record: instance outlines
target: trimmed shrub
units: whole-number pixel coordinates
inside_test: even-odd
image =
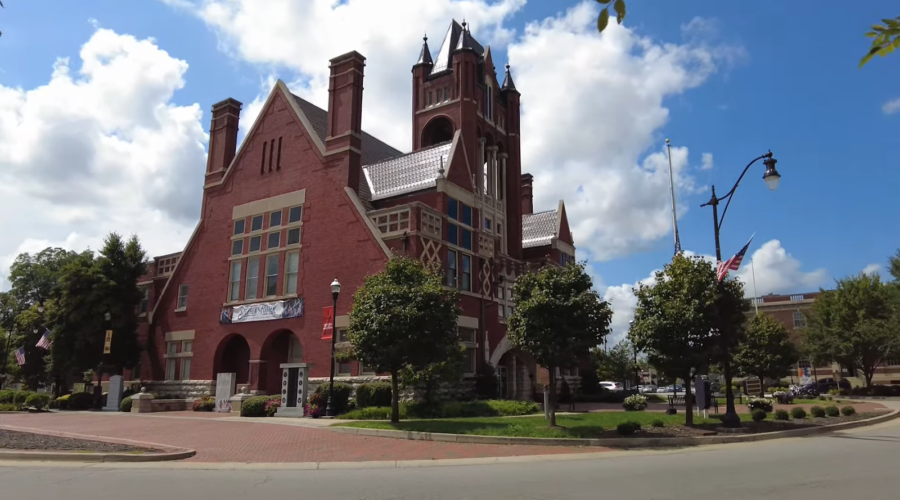
[[[0,404],[13,404],[15,401],[15,396],[19,391],[8,389],[4,390],[0,390]]]
[[[780,409],[775,411],[774,419],[778,420],[785,421],[789,420],[790,417],[788,411],[787,411],[783,409]]]
[[[628,397],[623,401],[623,408],[627,411],[644,411],[647,407],[647,398],[640,394],[636,394]]]
[[[652,421],[651,426],[657,428],[661,428],[665,426],[665,424],[663,420],[657,419]]]
[[[17,391],[14,396],[13,403],[18,405],[20,408],[24,406],[28,397],[37,393],[30,391]]]
[[[356,388],[355,400],[357,408],[378,407],[389,407],[391,404],[392,389],[390,383],[384,382],[373,382],[362,384]]]
[[[266,416],[266,405],[273,396],[255,396],[247,399],[243,401],[241,408],[240,416],[245,417],[262,417]]]
[[[752,420],[758,422],[766,419],[767,415],[767,414],[764,410],[760,409],[754,409],[751,413]]]
[[[633,421],[630,421],[619,424],[616,429],[618,434],[625,436],[632,435],[636,432],[641,429],[641,424]]]
[[[274,417],[277,410],[281,405],[282,401],[281,396],[275,396],[267,401],[265,405],[265,413],[267,417]]]
[[[749,398],[747,405],[750,410],[760,409],[767,413],[773,411],[773,401],[768,398],[760,398]]]
[[[69,396],[68,401],[68,409],[73,410],[86,410],[92,407],[94,398],[93,394],[83,392],[81,393],[74,393]]]
[[[12,403],[0,403],[0,412],[17,412],[22,410],[16,405]]]
[[[815,418],[824,418],[826,415],[825,411],[822,407],[818,406],[813,406],[810,410],[810,414]]]
[[[831,396],[840,395],[840,391],[838,389],[834,388],[828,390],[828,394],[833,395]]]
[[[332,397],[332,407],[336,414],[341,414],[347,412],[351,394],[353,393],[353,387],[347,383],[341,382],[334,382],[334,393]],[[321,394],[325,396],[325,405],[318,405],[322,408],[327,409],[327,403],[329,388],[329,383],[323,383],[318,386],[315,391],[316,394]]]
[[[856,412],[855,408],[851,406],[845,406],[840,409],[841,413],[845,416],[850,416],[855,414]]]
[[[830,398],[830,397],[828,398],[824,395],[819,395],[818,398],[818,400],[824,401]]]
[[[462,418],[529,415],[540,412],[541,408],[538,404],[526,401],[492,400],[485,401],[452,402],[442,405],[430,405],[423,403],[400,403],[400,418]],[[368,420],[390,420],[391,409],[388,405],[379,407],[369,407],[353,410],[341,415],[341,419]]]
[[[356,420],[390,420],[391,416],[391,407],[367,407],[357,409],[342,415],[338,418]],[[400,412],[400,419],[406,419],[406,404],[401,404],[399,408]]]
[[[789,392],[785,391],[778,391],[773,394],[776,400],[780,404],[792,404],[794,399],[794,395]]]
[[[192,408],[193,411],[210,412],[214,410],[216,405],[215,398],[211,396],[204,396],[193,401]]]
[[[837,417],[841,414],[840,413],[839,409],[835,406],[829,406],[825,408],[825,412],[828,417]]]
[[[318,393],[312,393],[308,398],[308,404],[315,405],[320,408],[324,411],[327,404],[327,395]]]
[[[133,404],[132,398],[129,396],[124,398],[123,398],[122,402],[121,400],[119,411],[124,412],[131,412]]]
[[[797,419],[804,419],[808,416],[807,415],[806,411],[801,407],[796,407],[791,410],[791,414],[792,418]]]
[[[42,410],[47,408],[49,404],[51,399],[49,394],[39,393],[33,393],[28,395],[24,402],[24,406],[28,408],[34,408],[37,410]]]

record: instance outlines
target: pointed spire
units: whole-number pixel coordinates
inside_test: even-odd
[[[476,51],[475,47],[476,45],[468,27],[468,23],[464,20],[462,24],[462,30],[459,36],[458,42],[454,50],[471,50]]]
[[[505,67],[505,74],[503,82],[500,90],[517,90],[513,81],[510,70],[510,65],[508,62]]]
[[[423,37],[423,45],[418,59],[416,65],[433,65],[433,60],[427,42],[428,39],[427,34]]]

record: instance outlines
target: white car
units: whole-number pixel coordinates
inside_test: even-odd
[[[600,384],[601,387],[606,390],[615,392],[617,391],[621,391],[624,389],[622,385],[616,382],[605,381],[601,381]]]
[[[652,384],[648,384],[648,385],[639,386],[639,388],[640,392],[645,393],[653,393],[657,392],[658,388],[657,386]]]

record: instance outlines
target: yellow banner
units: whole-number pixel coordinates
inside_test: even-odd
[[[111,351],[111,343],[113,332],[112,330],[107,330],[105,340],[103,353],[108,355]]]

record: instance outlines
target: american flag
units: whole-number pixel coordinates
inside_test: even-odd
[[[15,355],[18,365],[21,366],[25,364],[25,351],[23,347],[21,347],[15,351]]]
[[[53,342],[50,339],[50,330],[46,329],[36,346],[37,347],[47,350],[49,350]]]
[[[717,273],[718,281],[722,281],[725,278],[729,271],[737,271],[741,264],[745,254],[754,236],[751,237],[741,250],[725,262],[719,262],[717,266]]]

